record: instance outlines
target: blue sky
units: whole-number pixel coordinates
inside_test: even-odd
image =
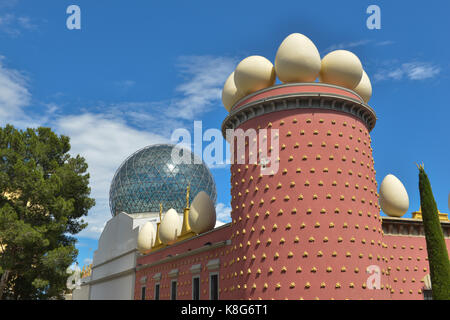
[[[92,192],[98,203],[86,219],[90,226],[79,235],[79,264],[88,262],[97,246],[97,240],[105,223],[110,217],[108,202],[109,184],[116,169],[129,154],[144,146],[169,140],[172,131],[177,128],[193,129],[193,120],[203,120],[203,128],[219,128],[227,113],[220,100],[221,89],[225,80],[240,60],[250,55],[262,55],[273,62],[278,46],[288,34],[298,32],[307,35],[317,46],[322,56],[335,49],[347,49],[358,55],[372,82],[373,94],[370,104],[377,113],[378,121],[371,134],[378,183],[390,172],[398,177],[406,187],[410,198],[410,208],[405,217],[419,208],[417,162],[424,162],[439,209],[448,213],[447,198],[450,188],[450,133],[448,100],[450,67],[450,44],[448,40],[450,4],[442,1],[417,2],[391,1],[182,1],[95,0],[50,1],[0,0],[0,125],[11,123],[21,128],[45,125],[71,137],[72,151],[85,157],[90,167]],[[229,171],[227,167],[212,169],[218,189],[218,215],[225,222],[229,211]],[[67,30],[66,25],[66,7],[76,3],[81,9],[81,30]],[[381,9],[381,30],[369,30],[366,26],[366,7],[376,3]]]

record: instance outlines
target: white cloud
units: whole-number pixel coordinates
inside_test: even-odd
[[[56,130],[71,137],[71,153],[83,155],[88,163],[91,176],[90,184],[92,188],[91,196],[98,202],[85,219],[89,226],[78,235],[82,237],[98,238],[106,222],[110,218],[109,201],[109,187],[115,171],[124,160],[135,151],[145,146],[158,143],[169,142],[169,138],[173,129],[185,126],[185,121],[193,119],[206,111],[221,100],[221,90],[224,82],[235,66],[235,61],[229,58],[204,56],[182,57],[178,66],[182,76],[186,77],[186,81],[177,87],[176,91],[181,93],[181,97],[169,101],[169,108],[165,107],[167,103],[162,101],[150,102],[127,102],[103,107],[103,114],[86,113],[74,116],[66,116],[59,118],[56,122]],[[219,212],[226,222],[226,208],[219,204]],[[152,132],[147,130],[150,123]]]
[[[8,68],[3,65],[4,58],[0,57],[0,124],[3,125],[10,121],[16,120],[22,117],[23,119],[23,108],[29,104],[31,99],[31,95],[28,89],[28,79],[24,74],[17,70]]]
[[[24,28],[22,29],[32,30],[36,29],[37,25],[34,24],[29,17],[22,16],[17,18],[17,21],[20,27]]]
[[[235,60],[224,57],[196,56],[181,58],[179,65],[180,71],[185,80],[175,91],[180,94],[178,98],[166,101],[123,102],[119,104],[100,105],[87,111],[82,109],[78,114],[65,114],[61,106],[51,102],[41,103],[43,111],[37,117],[23,111],[30,105],[31,95],[28,89],[28,79],[23,73],[3,66],[3,57],[0,57],[0,125],[9,122],[20,128],[35,127],[44,124],[53,128],[57,133],[70,136],[71,154],[79,154],[86,159],[90,176],[91,197],[96,200],[96,204],[83,219],[88,223],[88,227],[76,236],[98,239],[106,223],[111,217],[109,206],[109,189],[114,173],[123,161],[134,152],[148,145],[159,143],[168,143],[173,129],[187,126],[185,122],[207,111],[221,101],[221,89],[226,78],[235,66]],[[218,204],[218,220],[226,222],[232,209],[222,204]],[[122,83],[131,87],[135,82]]]
[[[173,118],[179,118],[187,120],[193,120],[197,116],[205,112],[209,111],[214,104],[221,101],[221,93],[223,85],[226,79],[236,66],[236,60],[226,57],[198,56],[180,57],[179,69],[182,76],[186,77],[187,80],[176,88],[176,91],[180,93],[182,97],[172,100],[166,112],[166,115]]]
[[[386,68],[378,71],[374,76],[376,81],[391,80],[401,80],[405,78],[412,80],[423,80],[432,78],[438,75],[441,71],[440,67],[428,62],[411,62],[409,63],[404,63],[399,66],[395,66],[390,68]]]
[[[403,69],[406,74],[407,77],[412,80],[421,80],[435,77],[437,75],[440,73],[440,68],[436,66],[429,63],[406,63],[404,64],[403,65]]]
[[[0,31],[12,37],[16,37],[20,35],[23,30],[33,30],[37,27],[33,22],[32,24],[31,18],[24,16],[17,16],[11,13],[5,13],[0,16]]]
[[[325,49],[323,52],[326,53],[336,50],[353,48],[354,47],[362,46],[367,44],[371,42],[373,40],[362,40],[358,41],[344,43],[334,44]]]
[[[102,106],[101,109],[103,113],[115,118],[120,119],[130,126],[135,128],[139,128],[143,130],[148,130],[149,127],[154,132],[167,136],[171,136],[171,131],[175,128],[181,128],[186,126],[185,120],[173,118],[168,118],[164,112],[168,105],[160,102],[135,102],[129,101]]]
[[[83,265],[89,265],[93,263],[93,259],[91,258],[85,258],[83,261]]]
[[[223,203],[218,203],[216,206],[216,215],[217,221],[224,222],[222,223],[227,223],[231,221],[231,207]]]
[[[334,44],[325,49],[325,50],[321,51],[322,54],[328,53],[335,50],[340,50],[345,49],[345,50],[370,44],[374,46],[385,46],[390,45],[395,43],[394,41],[388,40],[376,42],[372,41],[374,40],[364,39],[366,40],[361,40],[357,41],[349,42]]]
[[[396,42],[389,40],[385,40],[387,41],[383,41],[375,43],[376,46],[384,46],[393,44]]]
[[[61,117],[55,121],[54,125],[57,132],[69,136],[71,145],[71,154],[75,155],[79,154],[85,158],[89,166],[88,170],[90,174],[91,196],[96,199],[97,204],[89,213],[85,219],[89,226],[78,235],[81,237],[98,238],[106,222],[111,216],[109,208],[109,190],[110,184],[115,172],[122,162],[130,155],[139,149],[152,144],[167,142],[168,140],[163,136],[146,131],[134,129],[121,120],[114,118],[109,118],[103,114],[99,114],[83,113],[85,114]]]

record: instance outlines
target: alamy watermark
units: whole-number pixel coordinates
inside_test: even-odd
[[[213,128],[208,129],[203,133],[202,121],[194,121],[194,135],[193,140],[190,131],[184,128],[179,128],[173,131],[171,141],[176,144],[178,148],[174,148],[172,152],[172,161],[176,164],[184,163],[188,164],[192,162],[191,156],[187,153],[180,150],[181,147],[190,150],[193,145],[193,152],[198,157],[194,157],[194,164],[200,164],[204,162],[211,167],[232,164],[250,164],[260,166],[262,176],[263,175],[277,174],[279,167],[279,130],[270,128],[256,130],[251,128],[244,131],[243,129],[226,129],[226,140],[229,144],[224,157],[224,141],[221,130]],[[203,142],[209,143],[203,149]]]
[[[67,17],[66,23],[66,27],[70,30],[75,30],[73,29],[80,30],[81,28],[81,10],[79,6],[77,5],[71,5],[67,7],[66,12],[66,13],[71,15]]]
[[[81,8],[77,5],[72,4],[67,7],[66,12],[69,15],[66,20],[66,27],[70,30],[81,30]],[[381,8],[377,5],[369,5],[366,10],[366,13],[371,15],[366,19],[366,25],[369,30],[377,29],[377,30],[381,29]]]
[[[366,19],[366,25],[369,30],[377,29],[381,29],[381,10],[379,6],[377,5],[371,5],[367,8],[366,13],[371,15]]]

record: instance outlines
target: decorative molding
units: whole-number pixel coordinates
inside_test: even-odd
[[[300,109],[311,109],[330,110],[349,114],[362,120],[365,124],[369,132],[374,128],[377,119],[374,111],[370,106],[350,97],[333,93],[322,92],[298,92],[267,97],[262,99],[245,104],[234,110],[233,109],[223,122],[222,127],[222,135],[226,138],[226,129],[236,129],[244,123],[252,119],[269,113],[287,110]]]
[[[385,235],[405,236],[412,237],[410,236],[419,237],[424,237],[424,229],[422,220],[406,218],[385,217],[381,217],[382,221],[382,228]],[[450,238],[450,222],[441,221],[443,232],[445,238]]]
[[[160,281],[161,279],[161,273],[159,272],[160,273],[156,273],[152,278],[156,281]]]
[[[220,267],[220,259],[215,259],[208,261],[208,262],[206,266],[209,271],[218,270]]]
[[[174,278],[178,276],[179,272],[179,270],[177,269],[171,269],[173,270],[169,271],[168,275],[170,278]]]
[[[123,253],[113,257],[109,259],[95,265],[93,264],[91,269],[93,274],[94,269],[109,263],[113,261],[121,258],[131,253],[135,252],[135,258],[139,252],[138,252],[137,248],[133,248],[133,249],[127,251]]]
[[[364,101],[363,100],[360,95],[354,91],[347,88],[331,84],[324,83],[318,82],[299,82],[295,83],[287,83],[279,84],[264,88],[260,90],[254,92],[244,97],[239,100],[232,106],[231,111],[235,111],[235,106],[243,107],[240,104],[244,101],[249,99],[259,94],[266,92],[271,91],[275,89],[287,87],[313,86],[318,87],[325,87],[337,89],[347,92],[358,97],[359,97],[360,101]]]
[[[228,245],[230,245],[230,240],[225,240],[227,241],[222,241],[214,243],[210,245],[205,245],[201,247],[172,256],[161,259],[151,263],[146,264],[136,267],[136,270],[139,270],[159,265],[163,264],[190,256],[198,254],[203,252],[208,251]],[[229,226],[229,224],[226,225]]]
[[[90,281],[85,283],[87,285],[93,285],[104,282],[120,277],[127,275],[133,275],[133,287],[134,285],[135,268],[131,268],[121,272],[109,275],[105,277],[93,280]]]
[[[223,225],[221,225],[221,226],[208,231],[182,240],[177,241],[174,243],[170,245],[166,245],[156,248],[154,248],[143,254],[140,254],[140,256],[149,256],[153,254],[157,253],[163,250],[169,249],[187,242],[204,236],[210,233],[215,232],[220,229],[224,228],[231,227],[231,223],[227,223]]]
[[[200,273],[201,271],[201,264],[194,264],[196,265],[192,265],[190,269],[190,272],[193,274]]]
[[[147,276],[143,276],[142,278],[141,276],[140,282],[141,284],[145,284],[147,280]]]

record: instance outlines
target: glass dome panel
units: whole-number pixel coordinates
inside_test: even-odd
[[[172,161],[171,155],[173,148],[182,149],[174,145],[161,144],[149,146],[137,151],[124,161],[115,173],[110,189],[110,208],[113,216],[123,211],[130,214],[148,212],[159,212],[159,204],[162,203],[164,211],[174,208],[178,213],[182,213],[186,203],[186,185],[191,184],[190,203],[200,191],[206,192],[215,204],[217,196],[215,183],[211,173],[205,163],[195,164],[194,159],[199,158],[185,148],[181,150],[190,154],[191,164],[181,163],[177,164]]]

